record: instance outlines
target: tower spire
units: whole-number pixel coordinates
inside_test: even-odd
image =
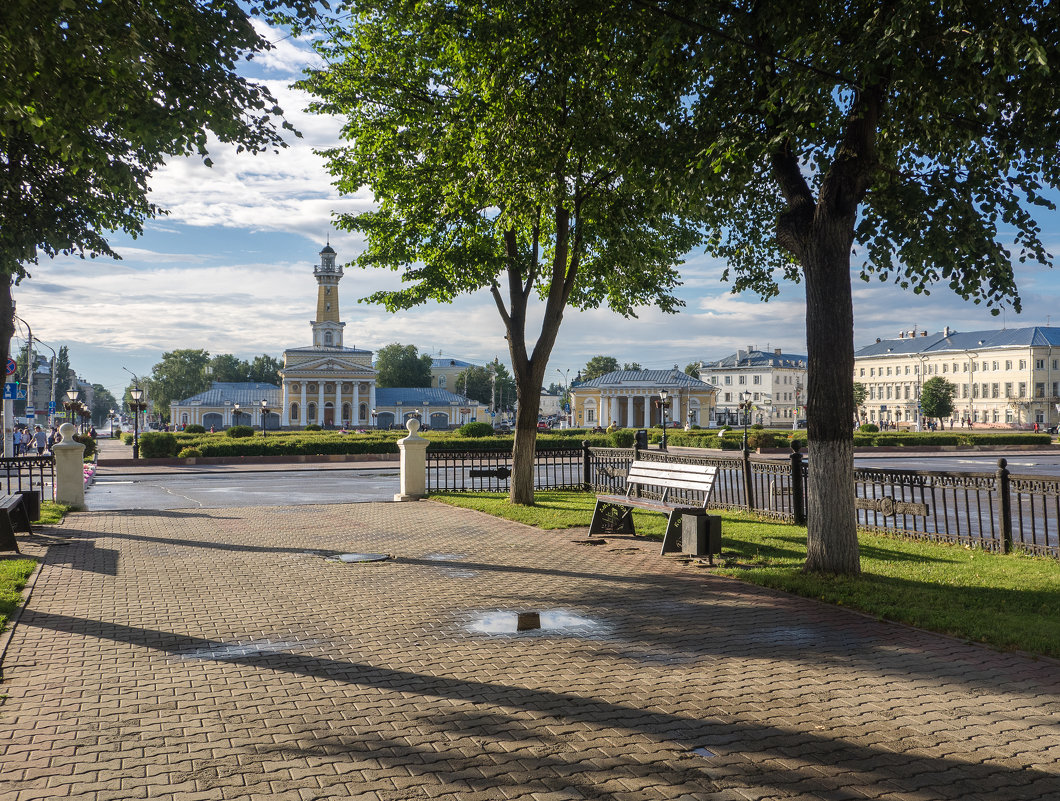
[[[332,248],[328,236],[328,242],[320,252],[320,264],[314,268],[314,276],[318,284],[318,296],[316,318],[312,323],[314,347],[342,347],[342,330],[345,324],[340,320],[338,285],[343,275],[343,268],[336,264],[336,251]]]

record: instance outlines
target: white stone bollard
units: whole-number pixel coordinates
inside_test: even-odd
[[[63,440],[53,445],[56,467],[56,502],[79,509],[83,508],[85,503],[83,460],[85,445],[74,440],[74,435],[78,432],[73,424],[63,423],[58,430]]]
[[[394,501],[412,501],[426,498],[426,452],[429,442],[417,434],[421,423],[415,418],[409,418],[406,425],[410,435],[398,441],[400,456],[400,493],[394,496]]]

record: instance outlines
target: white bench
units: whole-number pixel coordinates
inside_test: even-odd
[[[715,466],[634,460],[626,477],[626,495],[598,495],[589,531],[590,535],[602,533],[621,533],[636,534],[632,514],[633,509],[663,512],[669,515],[661,553],[680,551],[679,539],[683,515],[706,516],[707,503],[717,475]],[[671,490],[697,490],[703,493],[703,503],[699,506],[691,506],[686,502],[670,502]],[[634,492],[641,487],[651,487],[661,490],[661,499],[638,498]]]

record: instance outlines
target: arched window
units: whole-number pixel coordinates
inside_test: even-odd
[[[351,422],[351,404],[345,402],[342,406],[342,420],[343,424]]]
[[[367,403],[360,403],[359,409],[358,422],[363,421],[367,421],[368,417]]]
[[[315,403],[308,403],[307,406],[307,415],[306,419],[308,423],[316,422],[317,412],[317,408]]]
[[[324,346],[333,346],[333,337],[332,332],[328,331],[324,333]]]
[[[441,387],[445,387],[446,385],[446,377],[445,375],[441,375],[438,379],[438,386]]]
[[[182,413],[181,418],[181,422],[186,425],[189,421],[188,414],[186,413]]]
[[[299,403],[291,403],[290,408],[289,418],[291,423],[297,423],[299,419]]]

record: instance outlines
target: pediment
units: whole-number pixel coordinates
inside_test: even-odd
[[[303,362],[288,366],[283,372],[285,376],[289,377],[291,373],[324,373],[328,374],[339,373],[350,376],[373,377],[377,374],[375,370],[353,360],[334,356],[323,358],[309,359]]]

